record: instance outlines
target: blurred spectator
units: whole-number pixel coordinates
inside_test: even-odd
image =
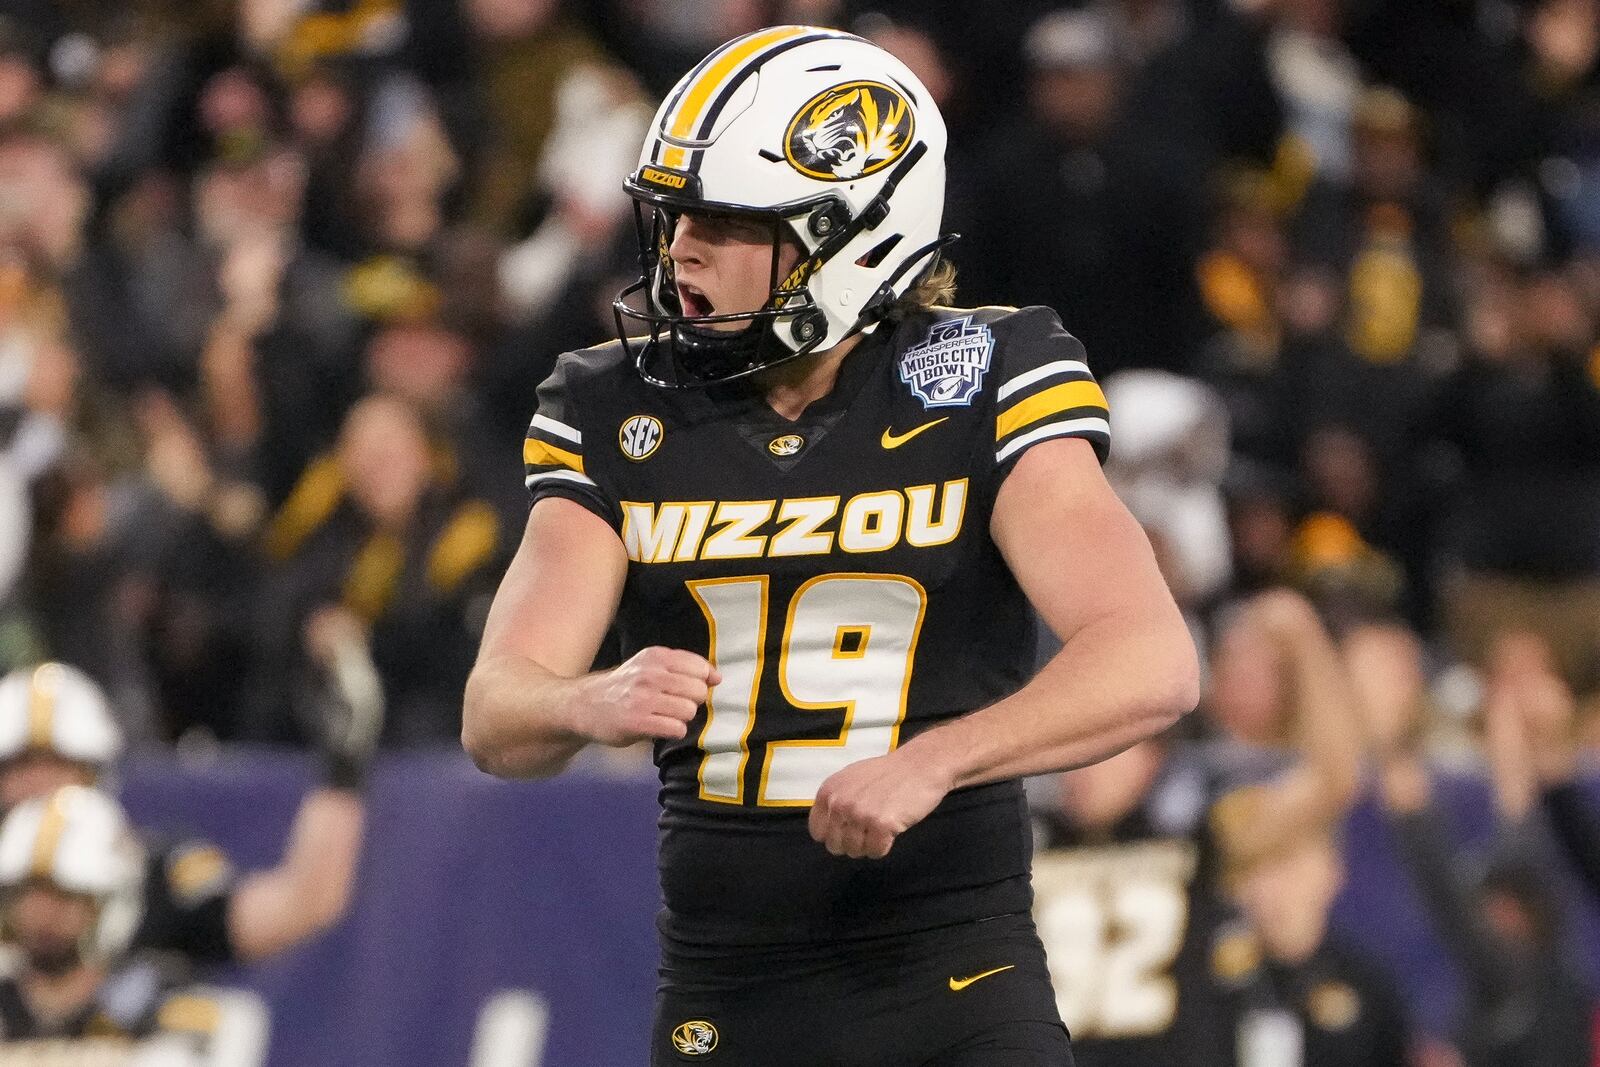
[[[956,204],[949,225],[966,236],[953,254],[963,273],[963,297],[979,303],[997,299],[1054,306],[1069,330],[1083,341],[1099,375],[1126,367],[1180,368],[1199,328],[1191,278],[1201,232],[1196,194],[1204,182],[1183,157],[1148,139],[1122,119],[1124,82],[1111,25],[1097,12],[1057,11],[1045,16],[1028,32],[1029,105],[1026,117],[995,130],[979,151],[987,166],[974,174],[973,204]]]
[[[1076,1060],[1086,1066],[1149,1062],[1223,1062],[1232,1039],[1217,1011],[1212,991],[1212,938],[1225,919],[1220,878],[1227,863],[1235,867],[1294,850],[1314,830],[1340,820],[1354,796],[1357,775],[1359,716],[1343,666],[1308,602],[1286,590],[1273,590],[1246,603],[1218,642],[1207,703],[1244,738],[1279,750],[1256,761],[1170,737],[1142,744],[1110,760],[1054,778],[1055,793],[1037,809],[1036,834],[1042,849],[1034,868],[1037,922],[1048,952],[1063,1016],[1074,1035]],[[1125,973],[1123,952],[1139,952],[1145,969]]]
[[[1404,1067],[1409,1063],[1410,1033],[1404,1005],[1392,979],[1365,952],[1328,932],[1329,914],[1345,877],[1337,828],[1331,823],[1313,824],[1268,850],[1236,846],[1231,830],[1255,820],[1270,797],[1252,796],[1220,822],[1225,885],[1242,918],[1218,931],[1210,952],[1213,997],[1230,1050],[1225,1061],[1247,1067]]]
[[[1374,368],[1396,367],[1412,357],[1426,330],[1442,327],[1450,321],[1449,237],[1442,194],[1431,182],[1425,165],[1418,114],[1404,98],[1390,90],[1374,89],[1361,94],[1352,104],[1349,169],[1321,175],[1294,209],[1291,237],[1300,259],[1339,278],[1344,292],[1344,338],[1349,352]],[[1371,436],[1392,446],[1416,393],[1415,375],[1371,374],[1350,383],[1362,387],[1368,406],[1362,421]]]
[[[385,737],[396,744],[451,740],[459,733],[461,692],[476,651],[479,630],[508,542],[493,507],[462,492],[432,447],[420,416],[403,400],[374,394],[355,404],[345,422],[336,451],[313,461],[267,529],[266,550],[274,565],[265,576],[256,610],[256,678],[248,688],[244,715],[235,726],[238,736],[277,741],[303,740],[314,711],[307,706],[309,624],[330,606],[348,614],[369,631],[373,659],[384,685],[389,708]]]
[[[483,105],[482,160],[471,197],[473,219],[502,234],[526,234],[535,192],[533,182],[553,131],[557,128],[563,85],[574,75],[604,65],[599,47],[580,29],[562,17],[554,0],[465,0],[465,10],[481,51],[480,81]],[[727,36],[722,31],[738,32],[736,27],[719,27],[719,36]]]
[[[1219,399],[1202,385],[1162,371],[1124,371],[1106,380],[1106,392],[1119,447],[1107,466],[1107,475],[1122,499],[1151,536],[1168,583],[1180,605],[1188,611],[1218,595],[1231,579],[1228,531],[1220,487],[1228,461],[1228,422]]]
[[[498,437],[478,398],[468,389],[473,352],[468,339],[441,324],[420,321],[395,323],[378,331],[369,343],[366,360],[366,377],[371,390],[404,400],[424,418],[432,438],[438,468],[471,495],[491,502],[499,512],[501,523],[510,530],[521,525],[526,512],[526,494],[520,482],[521,462],[517,449]]]
[[[1460,651],[1475,662],[1483,663],[1492,633],[1507,625],[1531,630],[1548,641],[1569,683],[1582,687],[1594,683],[1600,624],[1600,392],[1587,366],[1594,329],[1569,280],[1558,271],[1539,271],[1519,277],[1505,271],[1488,272],[1472,297],[1467,322],[1467,359],[1441,384],[1420,428],[1422,438],[1445,449],[1457,472],[1454,501],[1443,531],[1444,558],[1456,567],[1444,592],[1447,623]]]
[[[628,75],[614,68],[588,67],[576,70],[562,82],[556,94],[554,124],[539,161],[537,193],[550,201],[550,212],[534,232],[507,252],[500,265],[500,282],[511,316],[523,321],[540,316],[567,291],[571,278],[613,266],[616,238],[631,217],[631,205],[619,182],[595,182],[595,173],[625,174],[636,161],[631,146],[641,140],[653,113]]]
[[[1484,709],[1485,729],[1500,828],[1486,871],[1474,883],[1463,879],[1461,864],[1432,805],[1432,783],[1416,747],[1418,704],[1400,699],[1373,705],[1389,711],[1370,720],[1370,734],[1381,762],[1380,795],[1403,854],[1432,915],[1435,928],[1463,974],[1466,1002],[1460,1014],[1459,1043],[1468,1067],[1537,1063],[1589,1063],[1593,999],[1564,959],[1561,908],[1549,875],[1550,856],[1524,819],[1534,794],[1527,749],[1518,720],[1518,691],[1529,677],[1515,661],[1508,672],[1502,649]]]

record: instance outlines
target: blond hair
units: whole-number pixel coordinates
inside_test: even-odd
[[[953,304],[956,291],[956,269],[953,263],[942,257],[936,257],[930,266],[924,270],[916,282],[894,303],[889,315],[891,319],[903,318],[913,313],[929,310],[936,306],[948,306]]]

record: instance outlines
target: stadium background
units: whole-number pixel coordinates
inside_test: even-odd
[[[547,1019],[550,1067],[638,1062],[653,977],[653,786],[643,753],[604,754],[558,782],[511,786],[480,776],[454,749],[461,691],[488,599],[522,524],[518,447],[539,381],[558,352],[610,336],[609,301],[631,270],[632,220],[619,186],[660,93],[713,44],[765,23],[800,20],[852,27],[901,55],[937,96],[951,126],[949,218],[964,303],[1049,303],[1084,341],[1117,420],[1113,476],[1150,533],[1203,647],[1230,602],[1278,581],[1309,591],[1334,625],[1398,618],[1421,639],[1426,738],[1467,868],[1505,836],[1502,760],[1478,729],[1485,655],[1511,629],[1538,632],[1578,704],[1576,744],[1600,745],[1600,714],[1588,713],[1600,655],[1600,8],[1589,0],[1114,0],[1091,4],[712,0],[194,0],[2,0],[0,58],[0,668],[55,657],[84,667],[108,689],[138,752],[123,775],[127,800],[142,824],[208,833],[248,865],[272,860],[310,770],[315,735],[304,621],[329,605],[363,620],[388,699],[387,748],[372,787],[369,844],[352,917],[327,940],[252,972],[220,977],[262,989],[274,1013],[272,1064],[465,1064],[480,1010],[497,991],[525,991],[523,1023]],[[1423,1048],[1447,1040],[1460,989],[1370,802],[1345,837],[1352,874],[1335,917],[1403,981]],[[1593,903],[1574,892],[1567,955],[1594,982],[1600,956]],[[1196,745],[1268,746],[1274,734],[1202,712],[1187,725]]]

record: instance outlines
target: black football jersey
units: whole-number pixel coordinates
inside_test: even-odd
[[[1077,343],[1048,308],[1036,308],[934,309],[879,328],[844,358],[835,388],[791,422],[772,411],[756,389],[737,383],[700,391],[664,391],[642,381],[616,343],[565,355],[542,387],[525,445],[526,483],[535,501],[551,495],[575,500],[613,525],[631,561],[616,625],[625,657],[653,644],[696,651],[714,661],[723,677],[683,740],[655,746],[662,784],[661,865],[665,935],[687,946],[800,943],[904,931],[1028,909],[1031,836],[1019,783],[995,783],[955,792],[878,862],[834,858],[807,834],[806,812],[823,780],[852,762],[886,754],[920,731],[993,702],[1021,687],[1032,670],[1033,615],[989,534],[997,489],[1017,459],[1036,442],[1071,436],[1086,438],[1103,459],[1110,443],[1105,401]]]

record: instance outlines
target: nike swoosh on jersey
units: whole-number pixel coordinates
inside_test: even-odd
[[[905,443],[924,431],[948,420],[947,416],[920,425],[900,435],[893,434],[891,428],[885,428],[881,440],[881,444],[884,449],[894,449]]]
[[[1015,965],[1006,965],[963,979],[949,978],[949,987],[951,991],[958,992],[982,979],[1014,968]]]

